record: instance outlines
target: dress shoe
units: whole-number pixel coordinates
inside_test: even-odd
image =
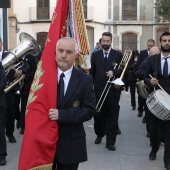
[[[168,165],[165,165],[166,170],[170,170],[170,164],[166,164]]]
[[[120,135],[121,133],[120,129],[118,129],[117,134]]]
[[[14,136],[13,135],[9,135],[7,136],[8,138],[10,143],[16,143],[16,140]]]
[[[0,166],[6,165],[6,161],[5,157],[1,157],[3,158],[0,158]]]
[[[106,148],[108,148],[108,150],[115,151],[115,146],[113,145],[106,144]]]
[[[148,137],[149,139],[150,135],[148,132],[146,136],[147,137]]]
[[[20,132],[21,135],[25,134],[24,133],[24,129],[21,129]]]
[[[136,107],[132,107],[132,110],[136,110]]]
[[[20,121],[18,119],[16,123],[16,127],[18,130],[21,126],[20,125]]]
[[[142,117],[143,116],[143,112],[139,112],[137,115],[138,117]]]
[[[101,136],[97,136],[96,141],[95,139],[95,144],[100,144],[102,140],[102,137]]]
[[[142,123],[146,123],[145,116],[142,120]]]
[[[155,153],[151,151],[149,155],[149,160],[153,161],[154,160],[156,159],[156,153]]]

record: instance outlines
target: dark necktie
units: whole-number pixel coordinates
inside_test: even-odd
[[[104,56],[105,64],[107,61],[107,57],[108,53],[104,52]]]
[[[65,77],[64,73],[61,73],[59,82],[58,87],[58,99],[59,107],[63,101],[64,97],[64,82],[63,77]]]
[[[168,62],[167,61],[168,57],[163,59],[165,59],[165,60],[163,68],[163,76],[166,77],[168,76]]]

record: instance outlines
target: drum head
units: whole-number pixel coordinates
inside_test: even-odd
[[[159,89],[157,90],[156,90],[155,94],[157,98],[164,107],[170,111],[170,95],[167,94],[163,91]]]

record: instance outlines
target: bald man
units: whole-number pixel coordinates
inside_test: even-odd
[[[139,79],[142,80],[143,80],[147,67],[148,63],[148,56],[141,64],[138,71]],[[146,122],[147,137],[151,136],[150,135],[149,128],[149,123],[150,125],[149,120],[148,109],[146,105],[146,104],[144,105],[145,109],[145,116],[142,121],[142,122]],[[151,48],[149,52],[149,56],[152,56],[160,53],[160,51],[158,47],[156,46],[155,46]],[[145,98],[144,100],[143,98],[144,102],[145,104],[146,102]]]
[[[159,54],[160,52],[159,48],[156,46],[155,46],[151,48],[149,52],[149,56],[156,55],[154,54]]]

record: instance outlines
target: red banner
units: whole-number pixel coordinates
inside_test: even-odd
[[[56,43],[59,38],[66,36],[66,22],[68,14],[68,6],[69,0],[57,0],[56,8],[53,14],[45,48],[44,50],[36,72],[35,74],[33,83],[31,87],[30,94],[28,99],[27,108],[25,119],[25,130],[22,143],[18,168],[20,170],[51,170],[55,154],[56,149],[56,145],[58,137],[58,127],[56,121],[51,121],[48,116],[49,110],[51,108],[56,108],[57,102],[57,68],[55,60]]]

